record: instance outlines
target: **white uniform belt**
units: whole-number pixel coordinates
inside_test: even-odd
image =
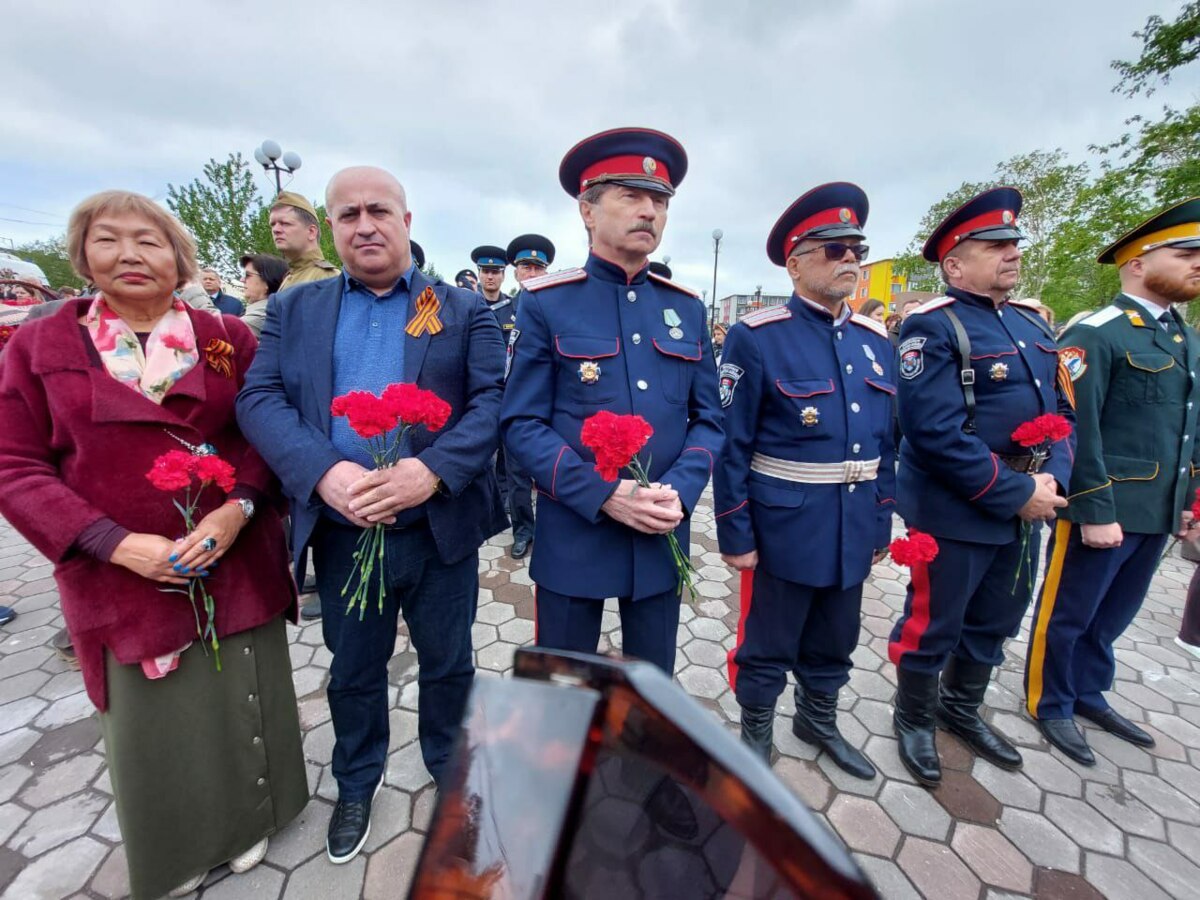
[[[798,483],[851,483],[876,479],[880,463],[880,458],[865,460],[851,460],[829,463],[800,462],[776,458],[755,452],[752,458],[750,468],[754,472]]]

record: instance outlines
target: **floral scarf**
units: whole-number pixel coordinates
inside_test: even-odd
[[[194,331],[184,303],[174,297],[171,309],[160,319],[150,334],[144,351],[135,331],[110,309],[103,295],[97,294],[86,315],[85,323],[94,346],[110,375],[130,388],[159,404],[173,385],[197,364],[199,358]]]

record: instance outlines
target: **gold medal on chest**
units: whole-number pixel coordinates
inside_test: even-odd
[[[588,360],[580,363],[578,372],[580,381],[585,384],[594,384],[598,382],[601,374],[601,369],[600,364],[594,361]]]
[[[1000,362],[992,364],[989,373],[991,380],[996,381],[1002,381],[1007,379],[1009,372],[1009,368],[1007,364]]]
[[[802,424],[807,427],[815,426],[819,421],[819,410],[815,407],[810,406],[802,409],[800,416]]]

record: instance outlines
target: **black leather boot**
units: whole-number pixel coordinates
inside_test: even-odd
[[[741,739],[746,744],[770,766],[772,760],[774,707],[756,707],[741,705]]]
[[[796,737],[825,751],[836,765],[854,777],[869,780],[875,777],[876,769],[859,750],[848,744],[838,729],[836,720],[837,706],[837,693],[816,693],[797,683],[794,693],[796,712],[793,718],[792,730]]]
[[[941,768],[935,741],[935,724],[934,711],[937,704],[938,678],[936,674],[920,673],[900,667],[897,671],[898,685],[895,702],[894,729],[899,740],[898,751],[902,763],[919,783],[925,786],[937,786],[941,780]]]
[[[1000,767],[1011,770],[1020,768],[1024,762],[1021,755],[1008,741],[992,730],[978,713],[993,669],[991,665],[969,662],[952,656],[942,672],[937,710],[937,721],[943,728],[959,737],[978,755]]]

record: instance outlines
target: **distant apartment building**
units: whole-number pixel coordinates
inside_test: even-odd
[[[771,294],[763,294],[760,288],[751,294],[734,294],[721,298],[718,305],[718,320],[729,326],[738,321],[746,315],[760,309],[786,304],[791,295]]]
[[[899,311],[894,307],[898,295],[908,290],[908,278],[894,269],[894,259],[888,258],[862,264],[860,276],[851,305],[857,310],[867,299],[875,298],[885,303],[888,314]]]

